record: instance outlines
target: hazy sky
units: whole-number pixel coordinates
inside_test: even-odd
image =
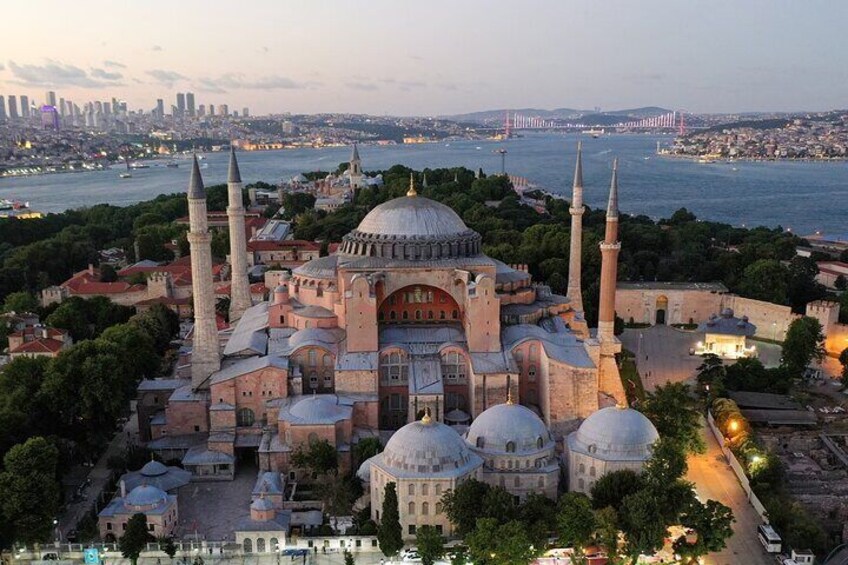
[[[40,103],[47,89],[78,103],[115,96],[127,100],[132,108],[151,109],[160,96],[170,107],[177,91],[194,91],[198,104],[229,104],[232,110],[249,106],[254,114],[273,112],[351,112],[428,115],[500,108],[535,107],[617,108],[653,105],[696,112],[724,112],[758,110],[820,110],[848,107],[848,1],[786,0],[668,0],[507,1],[423,0],[298,1],[294,0],[202,0],[74,1],[4,0],[0,41],[0,94],[28,94]]]

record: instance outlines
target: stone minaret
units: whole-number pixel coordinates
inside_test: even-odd
[[[188,202],[190,226],[187,238],[190,245],[194,315],[194,327],[191,363],[191,379],[193,389],[197,389],[204,385],[210,375],[220,369],[220,353],[216,320],[215,299],[213,284],[211,249],[211,235],[208,230],[207,218],[206,195],[198,163],[195,155],[188,192]]]
[[[616,158],[613,164],[613,170],[606,219],[606,228],[604,241],[600,245],[602,257],[600,290],[598,330],[597,335],[600,347],[599,379],[598,384],[599,392],[606,394],[617,403],[624,403],[626,399],[617,364],[615,360],[615,354],[621,352],[621,342],[614,336],[615,299],[617,276],[617,262],[621,245],[618,239],[619,224],[617,171],[618,163]]]
[[[363,176],[361,168],[361,161],[356,143],[354,143],[349,164],[349,176],[352,189],[362,188]]]
[[[571,301],[572,309],[583,312],[583,303],[581,285],[582,232],[582,219],[585,209],[583,201],[582,152],[582,143],[578,141],[577,158],[574,175],[572,199],[570,208],[571,222],[569,272],[567,295]]]
[[[231,273],[231,298],[229,314],[230,323],[233,324],[240,319],[246,309],[252,305],[247,271],[248,267],[245,225],[245,211],[243,206],[242,183],[234,148],[231,148],[228,178],[228,191],[229,201],[227,209],[229,228]]]
[[[619,215],[618,206],[617,157],[613,163],[612,177],[606,219],[606,228],[604,241],[600,245],[602,258],[599,309],[598,336],[601,341],[610,341],[614,340],[615,295],[617,278],[617,261],[621,245],[618,239]]]

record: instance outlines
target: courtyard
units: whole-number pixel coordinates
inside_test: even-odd
[[[186,539],[194,536],[211,541],[222,541],[232,539],[232,534],[238,522],[249,516],[252,489],[257,480],[258,468],[254,465],[240,463],[234,481],[216,481],[202,482],[194,481],[178,489],[179,521],[179,537]]]

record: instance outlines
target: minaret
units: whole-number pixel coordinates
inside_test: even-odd
[[[363,176],[361,168],[361,161],[356,143],[354,143],[349,164],[349,175],[351,187],[353,189],[361,188],[362,184]]]
[[[229,313],[230,324],[233,324],[240,319],[246,309],[252,305],[247,271],[248,267],[245,225],[245,211],[243,206],[242,187],[242,182],[234,148],[231,146],[228,176],[228,194],[229,200],[227,210],[229,229],[231,273],[231,297]]]
[[[615,296],[617,279],[617,261],[621,245],[618,239],[619,218],[618,203],[618,189],[617,172],[618,162],[616,157],[613,163],[613,167],[608,206],[606,216],[606,228],[604,241],[600,245],[602,257],[599,306],[598,337],[601,342],[610,342],[614,341]]]
[[[571,216],[570,251],[569,260],[569,273],[567,295],[574,310],[583,312],[583,303],[581,285],[582,245],[582,219],[585,209],[583,202],[582,150],[582,142],[578,142],[577,151],[577,157],[574,175],[572,201],[569,209]]]
[[[213,284],[211,249],[211,235],[208,230],[207,219],[206,195],[196,155],[193,161],[190,183],[188,190],[188,203],[190,227],[187,238],[190,245],[194,315],[194,325],[191,364],[191,375],[192,387],[196,389],[203,385],[210,375],[220,369],[220,356]]]

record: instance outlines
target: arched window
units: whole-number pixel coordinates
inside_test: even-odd
[[[436,496],[440,496],[442,492],[441,489],[441,485],[440,483],[436,483],[435,488],[435,492]]]
[[[331,388],[333,385],[333,375],[332,371],[325,371],[324,375],[323,376],[323,384],[324,388]]]
[[[404,320],[408,320],[409,316],[407,311],[403,311],[402,314],[402,319]]]
[[[264,553],[265,551],[265,542],[264,538],[259,538],[257,539],[256,546],[257,553]]]
[[[506,452],[509,453],[514,453],[515,451],[515,443],[512,441],[508,441],[506,444]]]
[[[415,494],[415,485],[413,484],[409,484],[408,487],[408,495],[410,496],[414,496]]]
[[[585,484],[584,479],[580,478],[578,481],[578,488],[579,490],[583,490]]]
[[[427,496],[429,493],[429,487],[428,483],[423,483],[421,486],[421,494],[425,496]]]
[[[591,477],[595,477],[596,475],[596,469],[593,465],[592,467],[591,465],[589,473]]]
[[[424,515],[428,515],[429,513],[429,503],[427,502],[423,502],[421,508],[421,514]]]
[[[396,312],[393,310],[389,313],[390,320],[396,320],[397,316]]]
[[[479,435],[476,439],[476,447],[481,449],[485,447],[485,441],[484,437],[480,436]]]
[[[408,515],[415,515],[415,503],[411,501],[408,504]]]
[[[237,413],[237,427],[248,427],[252,426],[255,422],[255,414],[251,409],[247,408],[240,408]]]
[[[452,309],[452,318],[454,319],[458,319],[458,310],[454,309],[453,311]]]
[[[415,311],[415,320],[422,320],[422,311],[419,309]]]
[[[308,351],[308,364],[311,366],[315,366],[317,362],[317,354],[316,350],[313,349]]]
[[[536,379],[536,365],[532,364],[531,364],[528,369],[528,373],[529,381],[534,382]]]
[[[274,551],[279,551],[282,549],[279,544],[278,538],[272,537],[269,542],[269,550]]]
[[[431,310],[429,310],[428,313],[428,320],[433,320],[434,318],[434,312]]]
[[[243,549],[244,553],[252,553],[253,549],[253,547],[252,540],[249,538],[245,538],[243,542]]]
[[[445,320],[446,318],[446,313],[445,311],[441,311],[440,314],[440,318],[441,320]]]
[[[542,449],[544,445],[544,441],[542,437],[538,437],[536,443],[537,449]]]
[[[466,359],[464,355],[456,351],[451,351],[441,354],[441,371],[445,380],[451,383],[455,382],[461,384],[465,380],[467,372]]]
[[[579,468],[579,473],[584,474],[585,474],[585,465],[584,463],[580,463]]]
[[[311,432],[308,436],[308,442],[310,445],[316,443],[319,439],[317,434],[315,432]]]

